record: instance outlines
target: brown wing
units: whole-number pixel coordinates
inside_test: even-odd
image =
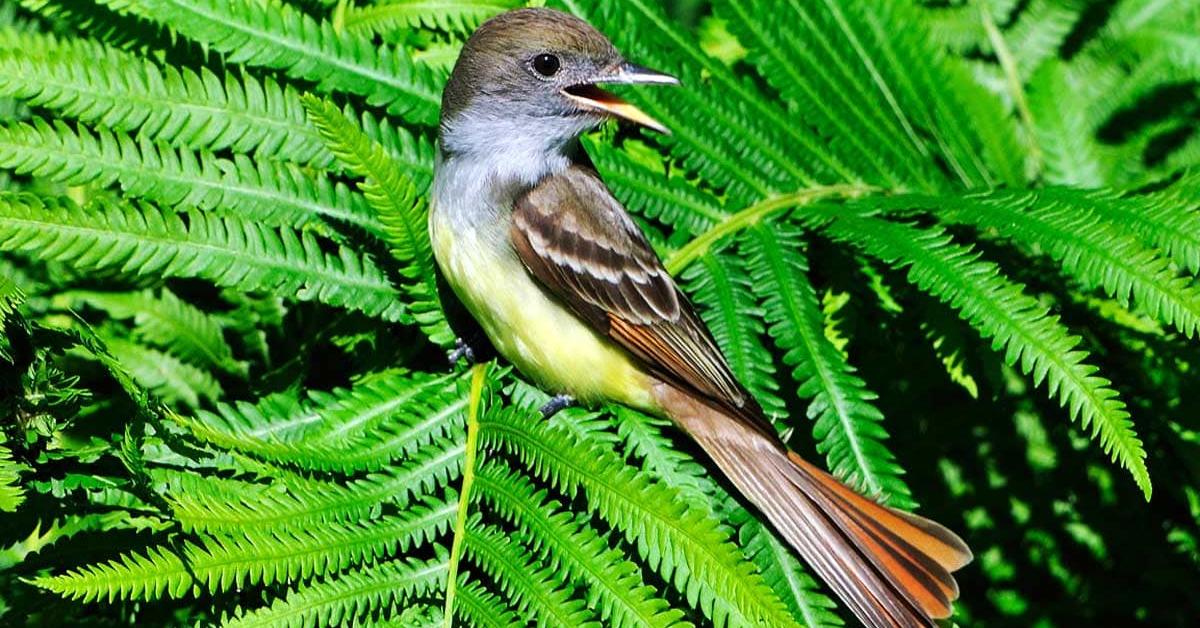
[[[593,170],[577,165],[540,183],[517,200],[513,211],[512,238],[516,252],[532,274],[583,319],[632,353],[662,379],[696,392],[774,438],[774,433],[754,399],[736,379],[709,332],[624,208],[619,204]]]

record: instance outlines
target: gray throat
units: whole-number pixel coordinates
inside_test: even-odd
[[[440,154],[435,169],[431,210],[455,229],[473,228],[507,218],[517,197],[547,177],[566,170],[575,160],[579,150],[578,136],[596,121],[585,117],[557,117],[505,116],[473,108],[461,112],[442,124]]]

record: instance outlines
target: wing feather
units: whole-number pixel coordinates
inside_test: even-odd
[[[758,405],[736,379],[712,337],[637,226],[592,169],[579,165],[550,177],[520,197],[513,208],[512,238],[517,255],[536,278],[598,331],[609,336],[667,381],[694,391],[773,437],[774,431],[762,416]]]

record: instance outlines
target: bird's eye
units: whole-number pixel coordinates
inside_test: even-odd
[[[553,54],[543,53],[536,56],[533,60],[532,64],[535,71],[544,77],[552,77],[558,72],[561,66],[559,58]]]

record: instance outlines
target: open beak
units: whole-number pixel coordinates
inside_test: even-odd
[[[662,124],[632,104],[611,93],[599,88],[597,84],[638,84],[679,85],[679,80],[671,75],[651,70],[629,63],[622,63],[613,70],[602,74],[588,82],[564,88],[561,92],[569,99],[586,109],[604,112],[665,134],[670,134],[669,130]]]

